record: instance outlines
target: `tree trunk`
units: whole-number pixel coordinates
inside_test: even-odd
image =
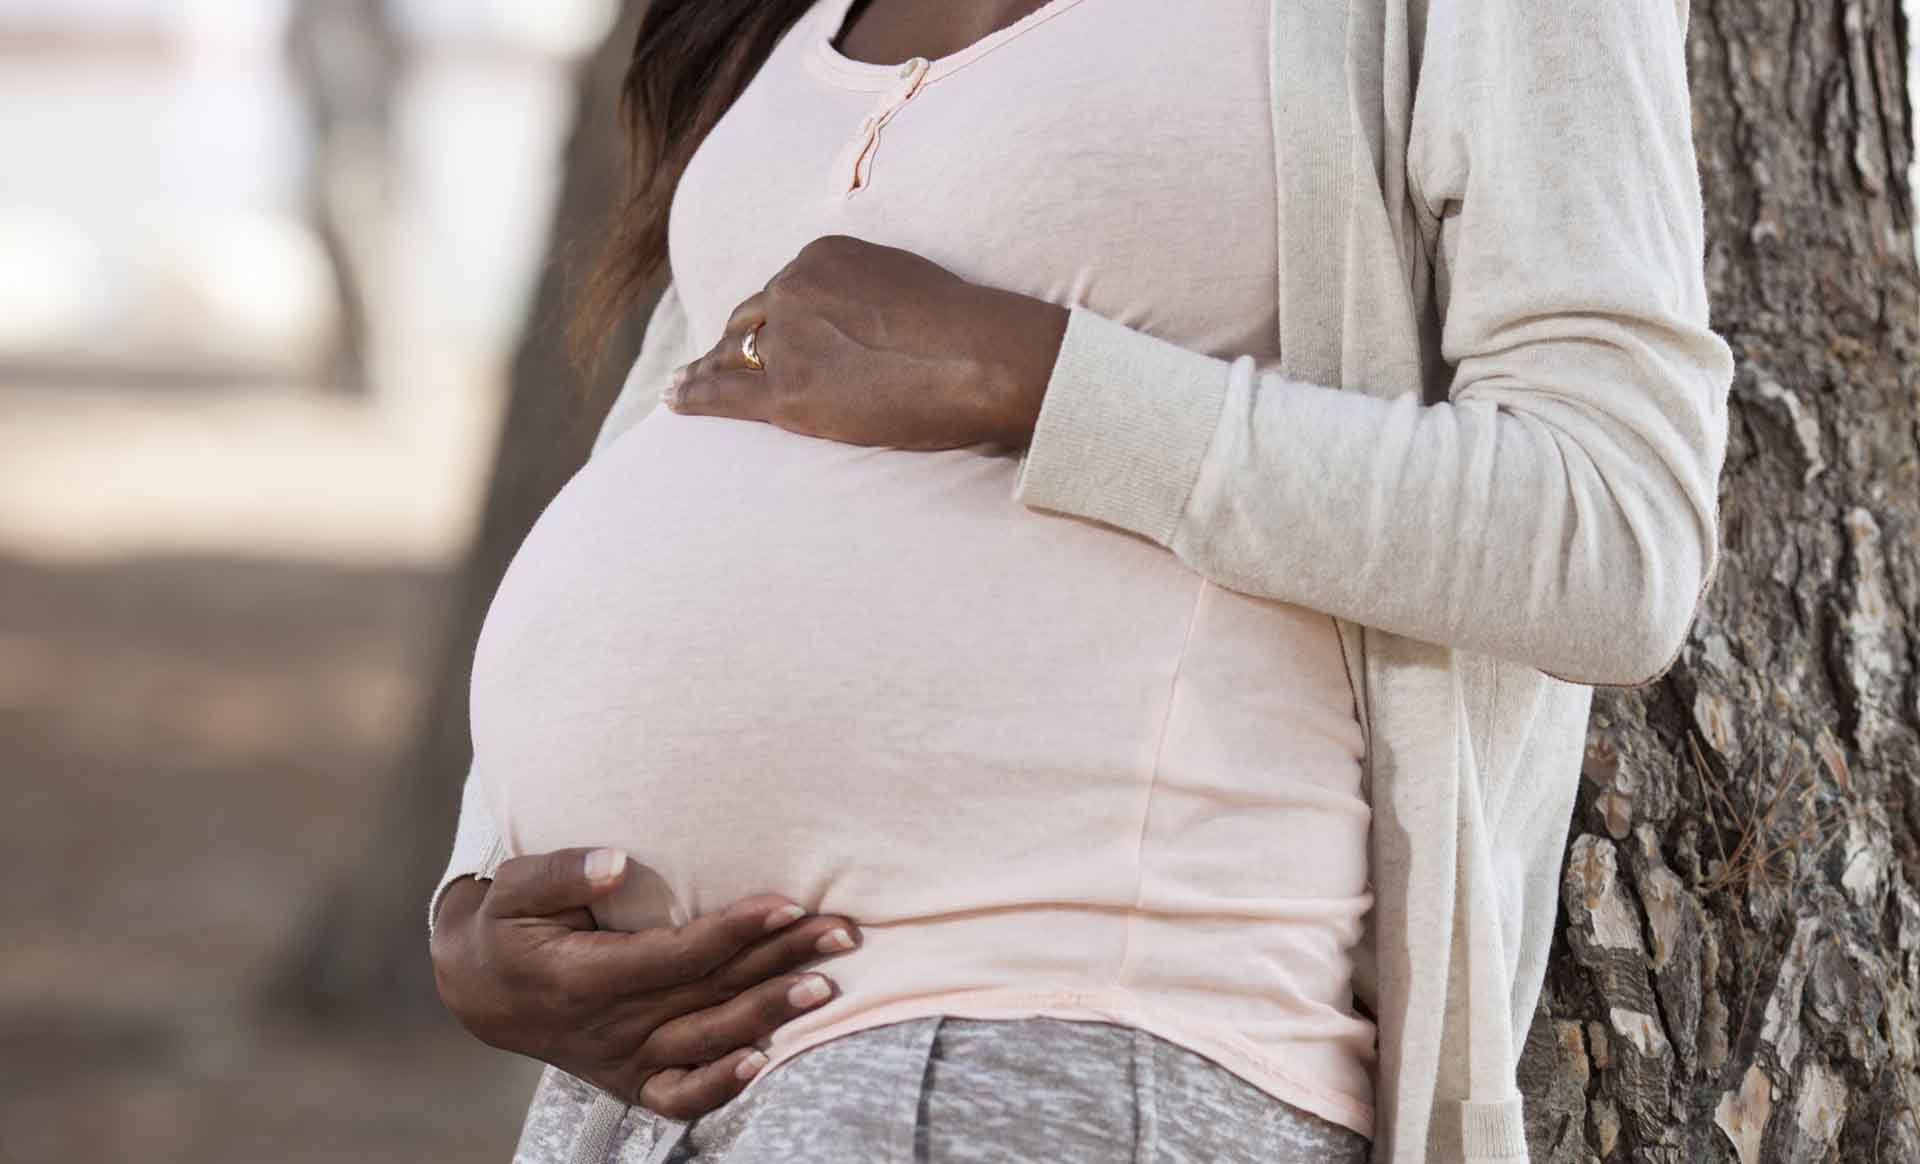
[[[1920,356],[1920,275],[1915,266],[1907,25],[1897,0],[1700,0],[1694,7],[1688,48],[1708,229],[1707,257],[1715,321],[1738,359],[1723,496],[1723,566],[1686,650],[1665,680],[1645,688],[1598,691],[1562,885],[1562,928],[1522,1068],[1534,1160],[1546,1164],[1598,1161],[1920,1161],[1916,1015],[1920,970]]]
[[[302,89],[313,134],[313,159],[307,183],[308,209],[332,272],[341,323],[327,388],[359,395],[367,392],[370,339],[366,259],[370,251],[362,218],[379,218],[381,195],[348,194],[365,181],[356,171],[381,150],[387,138],[398,51],[382,0],[298,0],[291,23],[289,61]]]
[[[625,155],[616,120],[618,85],[645,5],[629,0],[615,29],[581,72],[576,121],[566,148],[563,186],[531,321],[513,365],[510,394],[477,540],[450,594],[449,613],[431,698],[414,748],[396,765],[387,799],[371,820],[372,832],[364,857],[318,905],[313,923],[265,989],[267,1006],[312,1014],[344,1010],[398,1015],[438,1010],[425,943],[425,905],[446,861],[472,752],[467,709],[472,657],[480,627],[507,566],[540,513],[580,465],[638,347],[640,324],[631,321],[612,341],[597,383],[583,387],[566,357],[562,331],[570,289],[623,187]]]

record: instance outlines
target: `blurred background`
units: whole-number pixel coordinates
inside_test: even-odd
[[[481,612],[524,530],[581,460],[638,340],[629,327],[592,384],[567,369],[556,334],[575,247],[588,245],[620,186],[613,88],[639,14],[635,0],[0,0],[0,789],[0,1161],[506,1160],[536,1067],[473,1042],[437,1006],[426,958],[424,900],[445,859],[467,757],[466,666]]]
[[[639,338],[622,335],[594,385],[568,371],[556,337],[571,246],[588,246],[621,182],[614,85],[639,12],[613,0],[0,0],[0,787],[0,1162],[507,1159],[537,1066],[481,1046],[439,1010],[426,960],[424,895],[445,859],[467,756],[466,665],[485,600],[528,525],[582,458]]]

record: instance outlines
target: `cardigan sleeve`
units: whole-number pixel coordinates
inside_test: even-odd
[[[1637,687],[1670,668],[1719,565],[1718,484],[1725,453],[1732,350],[1709,326],[1702,199],[1692,134],[1682,12],[1669,0],[1567,5],[1525,0],[1432,0],[1409,134],[1408,191],[1437,232],[1434,278],[1449,399],[1429,405],[1416,384],[1390,397],[1347,391],[1183,348],[1074,306],[1013,495],[1028,506],[1099,520],[1153,539],[1217,584],[1426,641],[1518,660],[1569,682]]]
[[[650,413],[659,400],[663,386],[674,368],[691,358],[686,351],[689,344],[686,317],[674,284],[669,281],[650,314],[638,355],[598,430],[589,459]],[[428,935],[431,940],[440,900],[451,883],[467,875],[487,881],[508,854],[470,767],[464,786],[454,842],[447,867],[428,901]]]

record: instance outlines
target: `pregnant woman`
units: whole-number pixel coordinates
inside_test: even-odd
[[[1714,573],[1730,350],[1708,327],[1700,199],[1687,113],[1684,0],[1565,6],[1522,0],[1208,0],[654,0],[627,76],[641,174],[602,282],[619,310],[664,266],[671,276],[592,456],[535,524],[504,578],[479,639],[472,684],[473,767],[449,873],[430,909],[435,967],[449,1006],[482,1039],[548,1062],[519,1144],[522,1161],[1524,1161],[1516,1061],[1541,985],[1592,686],[1651,683],[1673,662]]]

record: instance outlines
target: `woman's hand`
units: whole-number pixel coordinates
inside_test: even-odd
[[[678,372],[685,374],[664,393],[663,404],[677,413],[764,421],[798,433],[850,443],[927,451],[991,442],[1017,447],[1028,444],[1067,323],[1069,309],[1018,293],[972,284],[915,253],[842,235],[813,239],[764,288],[738,305],[714,349]],[[741,351],[741,340],[757,324],[756,347],[765,369],[753,370]]]
[[[752,1043],[832,995],[833,983],[823,975],[789,972],[827,952],[816,944],[836,929],[859,943],[859,929],[847,919],[826,914],[797,922],[799,907],[777,894],[754,895],[684,925],[625,932],[597,930],[587,906],[611,893],[627,875],[627,857],[612,850],[569,849],[504,861],[491,884],[463,878],[444,893],[432,941],[432,961],[441,998],[464,1027],[487,1044],[547,1062],[632,1104],[678,1119],[694,1119],[738,1094],[766,1059]],[[813,1002],[797,1001],[788,993],[813,978],[824,982],[830,992]]]

